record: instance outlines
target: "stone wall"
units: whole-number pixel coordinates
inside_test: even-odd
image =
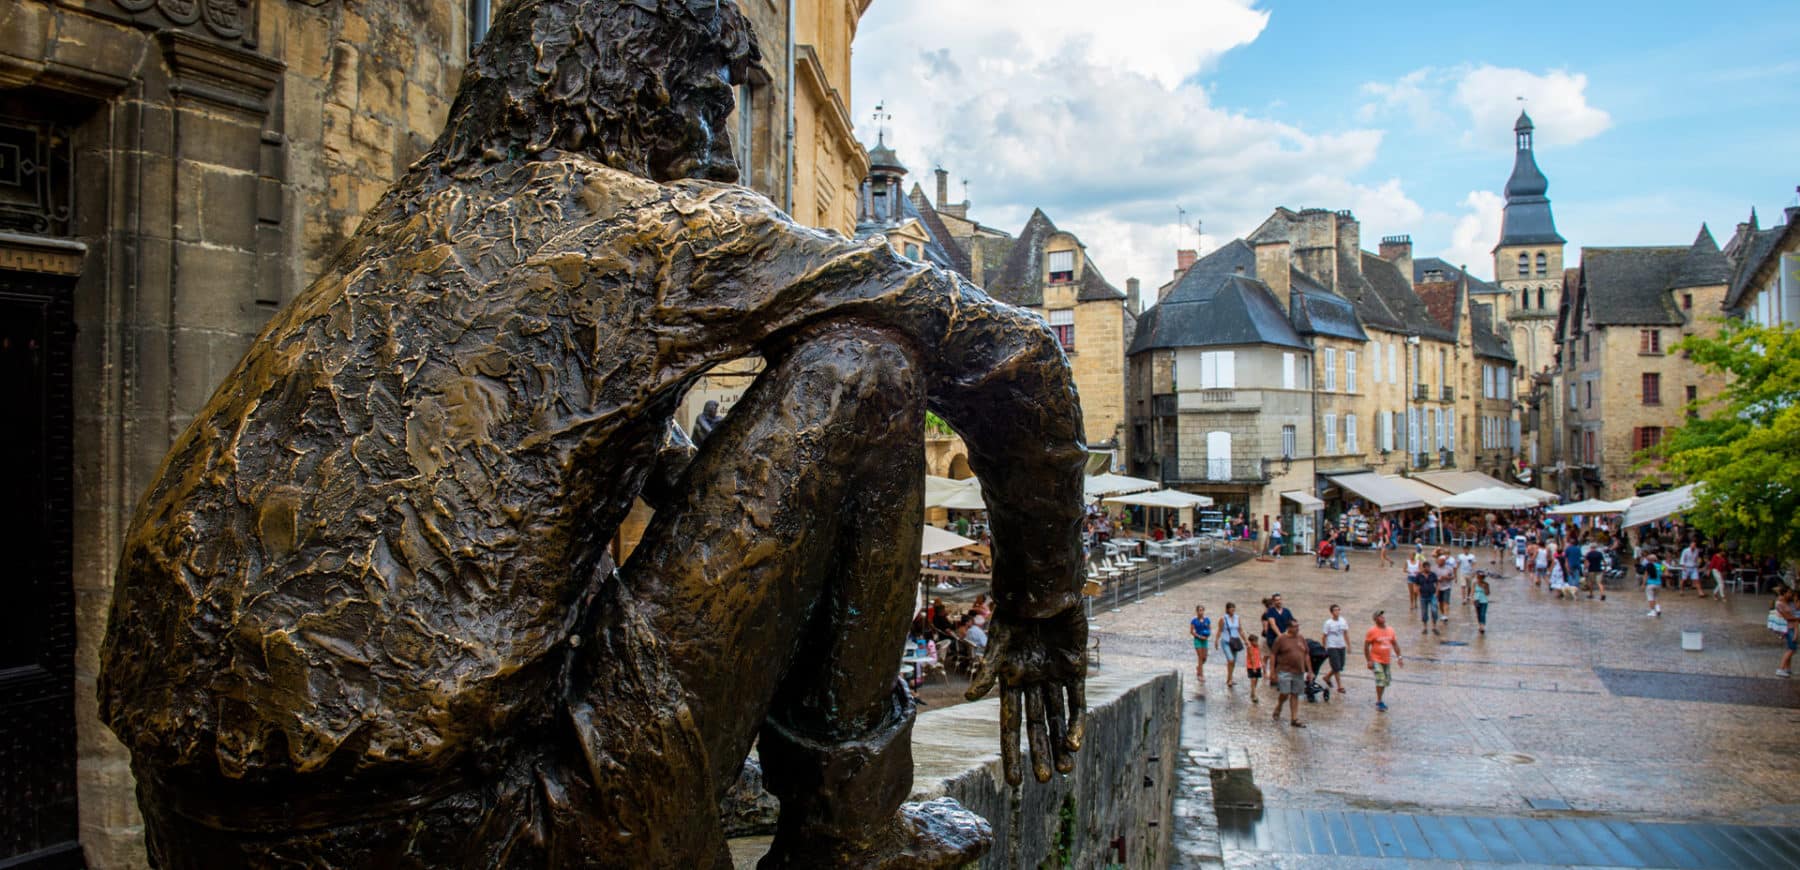
[[[915,726],[913,748],[916,768],[913,801],[950,795],[994,825],[998,844],[980,864],[980,868],[1099,867],[1163,868],[1170,865],[1173,804],[1182,715],[1182,688],[1178,672],[1108,672],[1088,679],[1089,718],[1086,742],[1073,772],[1040,785],[1026,773],[1026,783],[1016,791],[1005,786],[999,761],[998,703],[995,699],[924,713]]]

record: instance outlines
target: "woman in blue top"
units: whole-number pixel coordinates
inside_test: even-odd
[[[1197,660],[1196,671],[1198,681],[1204,681],[1204,668],[1208,655],[1208,649],[1212,631],[1211,620],[1205,616],[1205,606],[1197,605],[1195,611],[1195,616],[1190,623],[1190,631]]]

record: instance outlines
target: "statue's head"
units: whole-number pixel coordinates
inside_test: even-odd
[[[506,4],[467,69],[436,151],[447,167],[462,167],[491,161],[525,159],[551,151],[581,153],[614,167],[660,181],[694,177],[733,182],[739,178],[726,123],[734,107],[732,86],[761,59],[752,30],[733,0],[516,0]]]

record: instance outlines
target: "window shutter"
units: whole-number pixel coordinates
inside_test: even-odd
[[[1074,251],[1056,251],[1048,253],[1048,271],[1052,273],[1063,272],[1072,272],[1074,268]]]
[[[1235,351],[1225,351],[1219,353],[1220,359],[1218,366],[1218,373],[1219,387],[1225,389],[1235,388]]]
[[[1283,367],[1282,372],[1284,389],[1296,389],[1296,361],[1295,354],[1290,352],[1283,352]]]
[[[1353,454],[1358,452],[1357,439],[1357,420],[1355,414],[1346,414],[1344,427],[1345,451]]]
[[[1206,389],[1216,388],[1218,378],[1217,369],[1218,361],[1216,352],[1203,352],[1201,362],[1201,388]]]

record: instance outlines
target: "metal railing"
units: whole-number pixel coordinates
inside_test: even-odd
[[[1094,609],[1099,607],[1115,613],[1121,612],[1124,606],[1141,603],[1147,597],[1161,597],[1165,586],[1208,574],[1254,555],[1238,549],[1236,543],[1222,538],[1195,538],[1202,543],[1195,553],[1178,559],[1158,557],[1135,563],[1132,569],[1107,573],[1097,573],[1094,562],[1089,562],[1087,576],[1089,580],[1099,584],[1099,592],[1084,595],[1084,605],[1090,625],[1094,622]],[[1253,549],[1256,542],[1247,542]]]
[[[1415,384],[1415,398],[1419,400],[1426,400],[1429,396],[1429,387],[1425,384]]]
[[[1455,391],[1454,387],[1448,386],[1440,386],[1440,396],[1442,401],[1454,401],[1455,397]]]

